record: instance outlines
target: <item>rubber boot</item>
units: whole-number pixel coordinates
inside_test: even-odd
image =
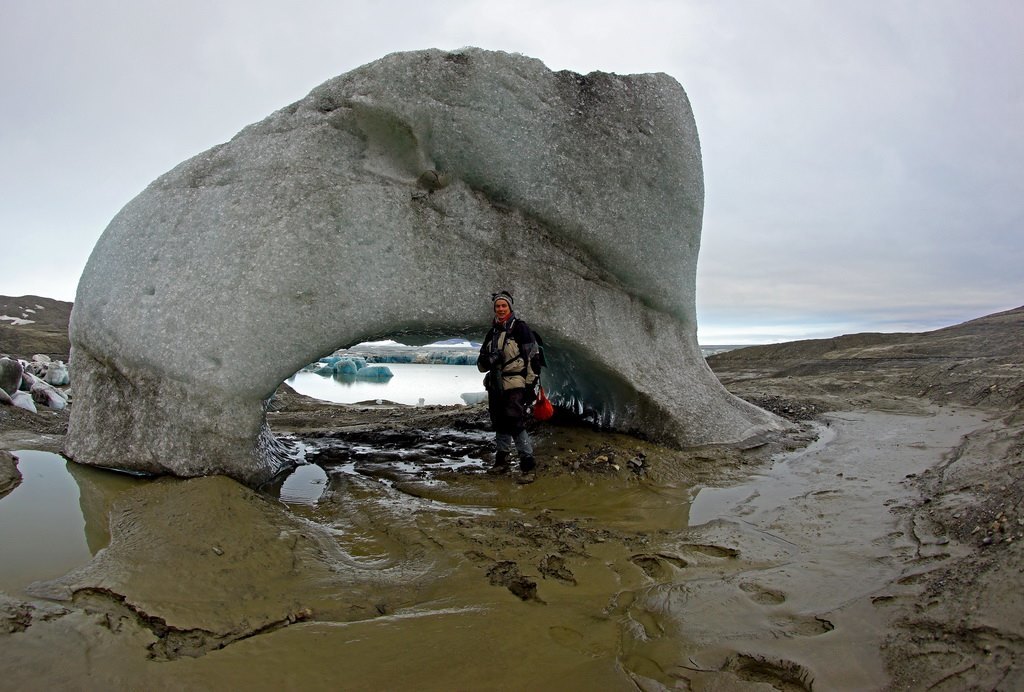
[[[520,469],[523,474],[531,473],[535,470],[536,466],[534,457],[530,455],[525,455],[520,458]]]
[[[499,451],[495,454],[493,467],[488,472],[494,474],[502,474],[509,473],[511,469],[509,459],[510,453],[506,451]]]

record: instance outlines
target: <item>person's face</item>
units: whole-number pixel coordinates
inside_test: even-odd
[[[494,311],[495,315],[499,320],[504,321],[509,315],[511,311],[510,307],[507,301],[502,299],[500,299],[494,302]]]

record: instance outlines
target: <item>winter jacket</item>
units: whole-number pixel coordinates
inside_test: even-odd
[[[533,332],[525,322],[512,315],[504,324],[493,324],[482,343],[477,363],[478,371],[489,373],[484,383],[488,391],[532,388],[537,381],[539,370],[538,362],[539,350]],[[499,379],[496,374],[500,372],[500,389],[494,386]]]

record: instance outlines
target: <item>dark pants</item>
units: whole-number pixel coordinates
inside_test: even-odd
[[[495,432],[498,451],[506,452],[511,450],[513,441],[521,456],[532,456],[532,446],[529,436],[525,430],[528,417],[527,407],[529,402],[526,389],[519,388],[503,391],[489,390],[488,395],[488,407],[491,420]]]

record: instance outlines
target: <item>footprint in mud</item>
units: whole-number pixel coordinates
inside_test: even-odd
[[[731,672],[744,681],[756,683],[766,683],[778,690],[791,691],[809,691],[813,689],[813,677],[809,670],[797,663],[786,660],[774,660],[759,656],[743,654],[738,654],[727,661],[723,669]]]
[[[748,594],[751,599],[755,602],[764,605],[778,605],[786,601],[786,597],[782,592],[766,588],[752,582],[744,582],[739,585],[740,589]]]
[[[929,574],[926,572],[919,572],[910,574],[901,578],[897,582],[898,585],[915,585],[920,583],[926,579]]]
[[[740,554],[739,550],[725,547],[707,544],[686,544],[680,547],[685,551],[716,558],[737,558]]]
[[[809,637],[821,635],[834,629],[833,624],[827,620],[815,617],[795,616],[797,617],[781,617],[773,620],[773,630],[780,635],[786,637]],[[739,588],[746,593],[751,600],[761,605],[770,606],[780,605],[786,601],[786,596],[783,592],[765,587],[753,582],[744,582],[739,584]]]
[[[812,637],[824,634],[833,630],[834,626],[831,622],[825,619],[814,617],[796,617],[792,618],[779,619],[774,622],[775,630],[780,634],[787,637]]]
[[[656,554],[637,554],[630,557],[630,561],[641,569],[651,578],[658,581],[667,581],[674,575],[674,568],[679,569],[685,568],[689,565],[684,559],[677,556],[661,553]]]

